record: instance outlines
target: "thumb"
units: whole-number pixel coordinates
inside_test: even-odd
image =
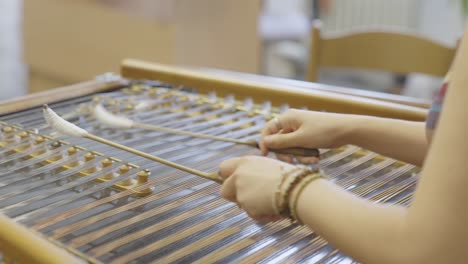
[[[294,147],[298,145],[297,142],[297,131],[293,132],[284,134],[277,134],[266,136],[264,139],[264,144],[267,148],[272,149],[279,149],[291,147]]]

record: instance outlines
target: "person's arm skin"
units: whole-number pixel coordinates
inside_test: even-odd
[[[468,190],[468,142],[465,138],[468,133],[468,110],[465,105],[468,99],[468,40],[464,39],[460,46],[459,53],[453,68],[451,80],[437,128],[421,173],[421,179],[416,190],[412,204],[409,208],[393,205],[378,205],[353,195],[341,188],[323,179],[317,180],[308,185],[299,197],[297,208],[300,219],[336,247],[356,260],[365,263],[466,263],[468,259]],[[272,187],[277,183],[281,173],[277,167],[290,165],[273,165],[275,161],[269,159],[256,157],[251,157],[229,160],[221,165],[220,175],[227,178],[222,189],[223,196],[240,204],[249,214],[258,219],[275,211],[271,207]]]
[[[409,209],[396,206],[376,205],[352,195],[331,183],[324,180],[318,180],[309,185],[299,198],[298,209],[300,219],[344,252],[365,263],[466,263],[468,259],[468,190],[468,143],[465,138],[468,133],[468,110],[465,105],[468,99],[468,43],[465,39],[461,51],[456,62],[452,80],[445,99],[443,111],[426,161],[421,173],[422,177],[415,194],[413,203]]]
[[[369,116],[315,112],[292,109],[279,117],[280,126],[286,130],[279,133],[278,125],[270,121],[262,131],[262,138],[259,144],[264,154],[268,154],[268,149],[295,147],[322,148],[332,148],[347,144],[353,144],[389,157],[416,165],[421,166],[427,152],[427,141],[425,131],[425,123]],[[284,155],[276,155],[283,161],[291,162],[291,158]]]
[[[350,144],[356,145],[392,158],[419,166],[422,166],[427,150],[428,145],[426,137],[424,122],[416,122],[393,119],[364,116],[356,116],[352,122],[350,131],[346,136],[346,141]]]

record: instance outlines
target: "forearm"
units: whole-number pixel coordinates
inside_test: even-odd
[[[297,208],[299,218],[306,224],[343,252],[351,256],[356,260],[366,263],[401,263],[405,258],[404,248],[403,229],[407,209],[401,206],[378,205],[355,196],[328,181],[321,179],[315,181],[308,185],[299,198]]]
[[[344,134],[344,142],[362,147],[378,153],[387,156],[419,166],[421,166],[424,160],[428,146],[425,133],[425,126],[423,122],[416,122],[367,116],[356,116],[350,116],[346,125],[348,130]]]

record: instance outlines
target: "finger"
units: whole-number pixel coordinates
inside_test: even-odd
[[[317,164],[320,160],[320,158],[318,157],[308,157],[296,156],[296,158],[300,163],[305,164]]]
[[[263,142],[266,148],[271,149],[279,149],[291,147],[296,147],[295,140],[297,137],[298,133],[299,132],[295,131],[294,132],[282,134],[269,135],[264,138]]]
[[[261,216],[256,214],[252,212],[250,212],[246,210],[246,212],[250,218],[254,219],[256,221],[260,221],[258,220],[262,217]]]
[[[235,181],[235,176],[233,176],[226,179],[223,184],[220,191],[220,195],[225,199],[233,202],[237,202],[236,194]]]
[[[268,146],[265,144],[265,137],[267,137],[271,135],[267,135],[264,137],[262,137],[260,143],[262,144],[261,148],[265,148],[266,151],[263,152],[263,155],[266,156],[267,156],[269,151]],[[282,134],[291,132],[294,130],[287,128],[285,128],[280,130],[275,134]]]
[[[289,163],[293,163],[294,159],[294,157],[290,155],[284,154],[276,154],[276,156],[279,160]]]
[[[280,132],[281,128],[273,119],[266,123],[266,124],[264,128],[262,129],[261,134],[260,140],[259,142],[259,146],[262,152],[262,154],[266,156],[268,153],[268,149],[265,145],[264,142],[264,138],[269,135],[275,134],[279,132]]]
[[[284,128],[277,133],[280,134],[285,134],[290,133],[296,130],[292,129],[294,128],[288,127],[286,127]]]
[[[243,158],[242,157],[238,157],[236,158],[232,158],[224,161],[220,164],[219,171],[219,175],[224,179],[225,179],[232,175],[239,165],[243,160]]]

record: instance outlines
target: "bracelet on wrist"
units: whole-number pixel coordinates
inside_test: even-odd
[[[282,215],[283,211],[287,208],[287,202],[288,201],[284,200],[284,195],[282,191],[284,185],[287,184],[288,180],[290,180],[290,175],[301,169],[298,167],[293,167],[293,168],[287,171],[282,171],[280,181],[279,181],[273,196],[273,207],[277,215]],[[281,167],[281,170],[283,170],[283,167]]]
[[[320,175],[318,170],[312,170],[304,166],[297,166],[287,172],[283,173],[279,182],[276,190],[273,197],[273,208],[277,214],[288,218],[292,218],[292,214],[291,209],[296,207],[291,207],[290,202],[292,198],[291,195],[292,191],[299,185],[300,185],[307,176],[316,174]]]
[[[297,206],[299,198],[305,188],[306,187],[311,183],[316,180],[322,177],[322,175],[319,171],[308,175],[299,182],[296,186],[294,190],[292,190],[292,195],[290,196],[289,203],[289,207],[290,217],[292,221],[297,223],[299,224],[303,224],[301,220],[299,218],[297,210]]]

